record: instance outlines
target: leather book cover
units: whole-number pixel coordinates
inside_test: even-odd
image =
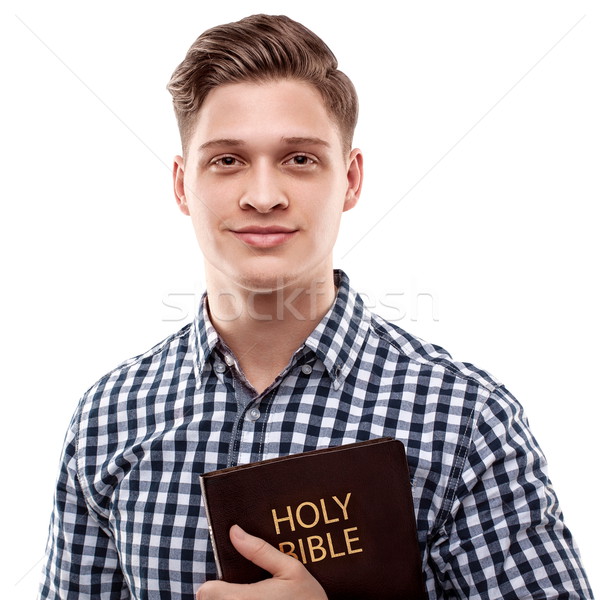
[[[220,578],[231,583],[252,583],[271,576],[240,555],[229,541],[229,528],[237,523],[249,533],[264,539],[283,552],[300,560],[325,589],[329,600],[421,600],[426,598],[421,566],[410,480],[403,442],[388,437],[297,454],[210,472],[201,476],[201,486]]]

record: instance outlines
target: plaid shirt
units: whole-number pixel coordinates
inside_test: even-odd
[[[215,577],[216,570],[200,495],[199,474],[223,467],[389,435],[405,442],[411,474],[422,562],[430,598],[593,598],[572,539],[563,522],[556,496],[546,474],[544,458],[530,432],[521,407],[501,383],[472,365],[455,362],[444,349],[427,344],[369,312],[339,270],[335,275],[339,288],[336,302],[268,390],[257,396],[247,385],[231,352],[221,343],[208,317],[204,300],[196,320],[144,354],[127,361],[98,381],[83,397],[68,429],[57,487],[40,598],[67,600],[71,598],[191,600],[203,580]]]

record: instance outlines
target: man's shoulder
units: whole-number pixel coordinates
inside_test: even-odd
[[[471,363],[457,360],[443,347],[424,340],[375,314],[371,314],[371,331],[378,339],[378,343],[391,348],[399,364],[404,364],[408,361],[413,363],[415,367],[438,371],[448,377],[465,380],[490,392],[504,385],[498,379],[487,371]]]
[[[149,385],[150,380],[168,376],[172,378],[176,376],[176,371],[184,360],[191,361],[190,352],[190,333],[193,323],[188,323],[177,331],[163,339],[144,352],[127,359],[122,362],[98,379],[84,394],[82,398],[82,404],[97,401],[104,397],[114,395],[126,387],[129,388],[137,383],[140,387],[144,387],[143,382]]]

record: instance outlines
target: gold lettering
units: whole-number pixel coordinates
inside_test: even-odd
[[[339,521],[339,518],[331,519],[329,519],[326,508],[325,501],[322,497],[320,500],[320,502],[323,514],[324,522],[327,524],[334,523]]]
[[[345,552],[335,553],[332,540],[331,533],[327,532],[326,535],[330,552],[331,559],[332,558],[343,556],[346,554]]]
[[[311,528],[315,526],[319,522],[320,518],[320,514],[318,508],[314,503],[310,502],[302,502],[296,510],[296,519],[300,525],[304,528]],[[312,523],[308,524],[303,521],[301,517],[301,512],[303,507],[309,506],[313,509],[314,513],[314,520]]]
[[[353,550],[351,546],[352,542],[356,542],[360,541],[358,537],[350,538],[349,533],[357,530],[357,527],[350,528],[344,529],[344,535],[346,542],[346,547],[349,554],[358,553],[363,551],[362,548],[357,548]]]
[[[327,553],[323,546],[323,539],[319,536],[309,536],[307,539],[307,543],[309,548],[309,552],[311,557],[311,562],[317,562],[322,560],[327,557]],[[314,550],[318,550],[320,553],[320,557],[316,558]],[[318,541],[313,544],[313,540]]]
[[[272,508],[272,514],[275,527],[277,535],[280,535],[281,533],[279,525],[280,522],[289,521],[290,525],[291,531],[295,531],[295,527],[292,514],[291,507],[287,506],[286,508],[288,516],[286,517],[278,518],[277,515],[276,510]]]
[[[347,507],[351,496],[351,492],[347,493],[346,498],[343,505],[342,503],[341,503],[337,496],[333,496],[333,499],[342,509],[344,517],[344,520],[348,520],[348,516]]]
[[[304,540],[300,539],[298,541],[301,555],[303,564],[306,564],[307,562],[306,554],[305,551],[303,541]]]
[[[295,547],[294,543],[290,542],[280,542],[279,545],[279,550],[283,553],[293,557],[294,558],[298,559],[298,556],[294,553]],[[289,547],[289,551],[285,551],[283,547]]]

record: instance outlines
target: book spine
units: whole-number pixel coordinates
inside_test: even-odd
[[[223,578],[221,565],[218,554],[216,541],[214,536],[212,523],[211,518],[210,509],[208,505],[207,494],[206,494],[204,477],[200,476],[200,481],[201,491],[204,502],[205,510],[207,518],[209,533],[214,555],[217,571],[218,578],[221,579]]]

